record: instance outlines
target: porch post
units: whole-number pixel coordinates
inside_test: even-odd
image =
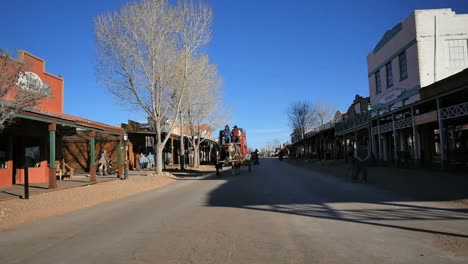
[[[342,139],[343,137],[342,141],[343,151],[342,154],[343,152],[343,158],[346,163],[347,159],[347,152],[346,141],[346,137],[343,133]]]
[[[393,135],[394,151],[394,155],[395,165],[398,165],[398,152],[397,137],[395,123],[395,114],[392,114],[392,119]]]
[[[371,147],[372,148],[370,148],[372,152],[371,154],[372,154],[374,159],[373,162],[375,162],[376,149],[375,136],[373,135],[372,128],[372,123],[371,121],[369,128],[368,127],[370,141]]]
[[[420,156],[420,143],[419,132],[416,125],[415,118],[415,110],[413,106],[411,108],[412,121],[413,135],[413,141],[414,147],[413,145],[414,157],[414,164],[416,167],[420,167],[421,163]]]
[[[442,119],[441,101],[440,97],[438,97],[436,103],[437,101],[438,118],[439,134],[440,142],[441,162],[441,169],[445,170],[446,168],[447,170],[447,162],[446,143],[445,132],[444,123]]]
[[[380,119],[378,116],[377,121],[377,130],[378,134],[377,132],[378,140],[378,147],[379,151],[378,152],[378,160],[382,160],[383,159],[382,156],[383,158],[382,150],[383,152],[382,146],[382,142],[380,130]]]
[[[90,138],[90,158],[90,182],[94,182],[93,183],[97,182],[96,174],[95,155],[95,140],[96,132],[95,130],[91,130],[89,134]]]
[[[174,144],[172,136],[171,139],[171,157],[170,161],[172,168],[174,165]]]
[[[56,124],[54,121],[54,123],[48,125],[49,137],[49,179],[48,188],[51,189],[56,189],[57,187],[56,172],[55,162],[56,156]]]
[[[118,178],[122,178],[123,172],[124,167],[123,158],[122,152],[125,151],[126,153],[126,149],[124,149],[123,142],[123,136],[121,135],[118,136],[119,143],[118,150],[119,148],[118,155]]]

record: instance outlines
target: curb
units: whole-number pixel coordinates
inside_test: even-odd
[[[170,176],[166,176],[172,179],[179,180],[202,180],[213,176],[216,175],[216,172],[212,172],[208,173],[198,177],[178,177],[171,174]]]

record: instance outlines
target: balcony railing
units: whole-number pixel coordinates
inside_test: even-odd
[[[370,118],[370,112],[369,111],[362,113],[354,116],[354,117],[347,119],[341,121],[335,124],[335,132],[337,135],[341,134],[345,134],[345,133],[354,131],[355,129],[369,124]]]

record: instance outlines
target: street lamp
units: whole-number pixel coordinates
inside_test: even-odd
[[[125,149],[125,155],[124,172],[124,178],[122,179],[127,180],[128,178],[128,134],[125,132],[124,131],[123,137]]]

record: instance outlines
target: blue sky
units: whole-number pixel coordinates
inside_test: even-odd
[[[468,13],[468,3],[464,0],[330,0],[326,1],[298,0],[206,0],[214,9],[213,38],[207,50],[213,63],[217,64],[224,80],[223,91],[226,105],[233,110],[230,123],[231,127],[235,124],[247,130],[249,147],[258,148],[275,139],[285,142],[289,140],[290,129],[287,122],[286,110],[291,101],[302,100],[329,102],[342,111],[346,110],[356,94],[368,96],[366,57],[387,30],[406,18],[414,9],[451,8],[458,13]],[[144,114],[122,108],[96,81],[92,62],[94,49],[93,18],[109,10],[115,10],[128,1],[121,0],[77,1],[47,0],[23,0],[2,2],[0,46],[15,54],[17,49],[22,49],[46,60],[46,70],[53,74],[63,74],[65,81],[65,113],[115,125],[119,125],[129,119],[140,121],[145,119]]]

